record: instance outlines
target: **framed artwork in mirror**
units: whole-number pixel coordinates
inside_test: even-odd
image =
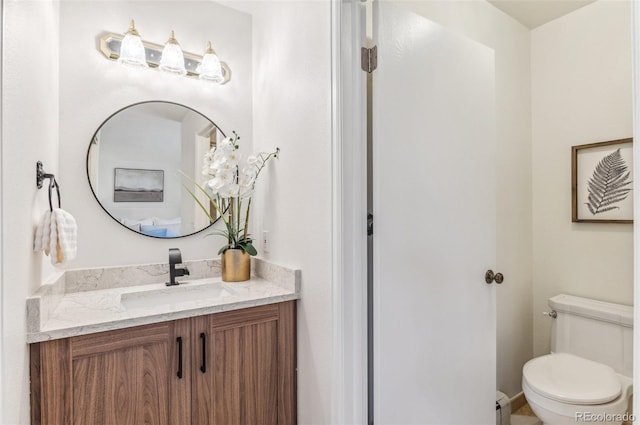
[[[633,223],[633,138],[622,139],[581,145],[572,146],[572,222],[601,223]]]
[[[158,170],[134,169],[124,168],[114,168],[114,202],[163,202],[164,186],[164,170]]]

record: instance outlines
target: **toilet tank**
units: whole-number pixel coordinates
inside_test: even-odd
[[[549,306],[557,312],[557,318],[552,320],[551,351],[569,353],[611,366],[615,371],[625,376],[631,377],[633,368],[633,307],[629,306],[568,295],[560,294],[549,299]]]

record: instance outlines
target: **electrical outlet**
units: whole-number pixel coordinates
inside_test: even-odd
[[[265,230],[261,233],[263,233],[262,238],[262,250],[264,254],[270,253],[269,252],[269,231],[267,230]]]

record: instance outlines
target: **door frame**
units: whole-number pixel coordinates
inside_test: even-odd
[[[4,59],[4,32],[6,27],[5,23],[4,0],[0,0],[0,17],[2,24],[0,30],[0,171],[3,167],[3,128],[3,95],[4,75],[3,77]],[[4,326],[5,322],[3,313],[0,313],[0,370],[4,370],[4,337]],[[4,294],[7,289],[4,287],[3,266],[4,262],[3,251],[3,244],[4,242],[0,236],[0,300],[5,299]],[[3,208],[2,196],[0,195],[0,234],[2,234],[4,229]],[[4,386],[5,378],[0,373],[0,400],[4,400]],[[4,420],[4,403],[0,401],[0,421]],[[0,172],[0,193],[4,193],[3,178],[2,172]]]
[[[366,424],[367,417],[367,249],[366,218],[367,214],[366,121],[366,74],[359,66],[359,50],[364,40],[364,12],[358,12],[366,6],[366,0],[331,0],[331,36],[332,144],[331,148],[332,172],[332,264],[331,275],[332,355],[331,416],[333,424]]]
[[[363,99],[362,86],[353,85],[353,81],[342,74],[342,68],[358,69],[355,56],[345,57],[343,50],[356,44],[360,28],[351,21],[352,16],[346,16],[344,6],[353,8],[365,4],[367,0],[331,0],[331,50],[332,180],[332,263],[331,267],[332,365],[331,393],[332,397],[332,424],[363,424],[367,423],[366,324],[366,269],[366,240],[365,219],[367,211],[366,199],[356,195],[366,193],[366,134],[366,123],[362,120],[366,115],[366,102],[349,104],[349,99]],[[632,1],[633,67],[633,108],[634,138],[640,139],[640,4]],[[640,365],[640,273],[638,257],[640,253],[640,226],[635,225],[634,233],[634,365]],[[634,221],[640,224],[640,187],[634,186]],[[634,181],[640,181],[640,153],[634,156]],[[640,367],[634,367],[634,383],[640,382]],[[633,397],[634,406],[640,406],[640,392],[635,391]]]
[[[640,212],[640,188],[635,184],[633,189],[634,203],[634,317],[634,341],[633,354],[634,372],[633,381],[635,386],[640,383],[640,275],[638,256],[640,252]],[[640,5],[635,1],[631,1],[632,13],[632,47],[633,91],[632,95],[633,101],[633,136],[635,140],[640,140]],[[633,160],[634,164],[634,181],[638,182],[640,178],[640,154],[635,151]],[[633,406],[640,406],[640,391],[634,391],[633,398]]]

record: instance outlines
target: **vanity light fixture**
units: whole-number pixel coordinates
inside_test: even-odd
[[[224,79],[220,62],[218,57],[213,49],[210,41],[208,41],[206,49],[204,54],[203,59],[198,69],[199,75],[199,80],[207,80],[216,83],[221,83]]]
[[[147,68],[148,66],[145,55],[145,49],[139,34],[135,27],[135,21],[132,19],[128,30],[125,34],[124,39],[122,40],[118,62],[127,66]]]
[[[186,75],[187,72],[185,66],[185,62],[183,52],[175,37],[174,31],[172,29],[170,38],[166,42],[162,52],[159,69],[165,72],[181,76]]]
[[[172,30],[171,36],[165,45],[157,44],[142,40],[132,19],[130,27],[126,34],[106,33],[100,37],[99,48],[107,59],[117,61],[125,65],[141,68],[157,69],[170,73],[198,79],[218,84],[225,84],[231,79],[231,72],[227,64],[219,60],[209,42],[203,56],[181,50]]]

